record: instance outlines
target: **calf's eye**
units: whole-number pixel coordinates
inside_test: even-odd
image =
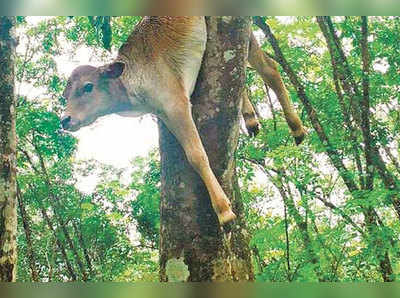
[[[85,93],[89,93],[92,92],[94,86],[93,83],[86,83],[83,88],[83,90]]]

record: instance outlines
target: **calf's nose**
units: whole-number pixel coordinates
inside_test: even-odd
[[[71,121],[71,116],[64,116],[61,120],[61,125],[63,129],[68,129],[70,125]]]

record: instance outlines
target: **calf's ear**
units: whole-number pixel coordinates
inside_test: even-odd
[[[125,63],[121,62],[118,61],[105,66],[102,70],[102,73],[103,77],[108,78],[118,78],[123,72],[125,67]]]

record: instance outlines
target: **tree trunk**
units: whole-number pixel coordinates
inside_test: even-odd
[[[27,255],[28,261],[31,271],[31,275],[32,281],[37,282],[39,282],[39,275],[38,271],[36,267],[36,259],[33,247],[32,234],[32,232],[30,226],[30,221],[28,217],[23,199],[23,197],[21,194],[20,189],[17,184],[17,195],[19,210],[22,221],[26,239],[27,251]]]
[[[234,155],[237,145],[239,130],[239,119],[242,95],[245,82],[245,69],[250,29],[250,19],[246,17],[211,17],[206,19],[208,34],[207,47],[195,90],[191,99],[194,119],[209,158],[210,164],[216,176],[232,203],[233,210],[238,217],[231,226],[222,229],[211,206],[210,199],[205,185],[189,164],[181,147],[163,123],[159,121],[161,161],[161,228],[160,259],[160,281],[206,281],[253,280],[254,276],[251,261],[251,253],[248,242],[249,238],[243,216],[243,208],[236,175]]]
[[[94,278],[96,275],[96,274],[93,269],[92,262],[85,242],[83,236],[81,229],[79,228],[76,222],[74,222],[72,223],[74,228],[75,234],[78,237],[79,243],[83,251],[86,262],[88,269],[90,275]]]
[[[370,57],[368,47],[368,21],[367,17],[362,17],[362,27],[361,29],[362,33],[361,46],[363,70],[362,80],[363,90],[363,95],[360,100],[361,112],[361,128],[364,140],[365,147],[364,151],[366,163],[366,171],[367,175],[366,180],[365,190],[372,191],[374,187],[374,171],[373,164],[374,154],[373,143],[373,138],[370,129],[370,97],[369,84],[370,62]],[[376,248],[376,253],[379,261],[383,279],[385,282],[394,281],[393,271],[388,252],[381,238],[376,237],[374,232],[378,230],[378,228],[374,227],[372,239],[376,241],[372,242]]]
[[[74,271],[73,267],[68,258],[68,256],[65,248],[64,245],[59,238],[50,218],[47,213],[43,205],[41,204],[40,203],[40,207],[42,215],[46,222],[51,232],[53,233],[57,246],[61,253],[66,265],[68,273],[72,280],[72,281],[76,281],[77,280],[77,276]]]
[[[17,220],[16,203],[16,165],[15,161],[16,149],[15,120],[14,78],[14,68],[15,42],[12,37],[12,29],[15,23],[14,17],[10,17],[0,16],[0,118],[0,281],[5,282],[13,282],[16,278],[16,262],[17,258],[16,245]]]
[[[339,75],[340,80],[347,95],[349,96],[354,118],[363,135],[364,142],[366,146],[365,151],[367,162],[372,164],[372,168],[366,164],[366,170],[367,178],[371,185],[371,180],[373,168],[375,168],[385,186],[391,193],[391,201],[400,220],[400,200],[399,196],[400,188],[400,181],[388,169],[379,151],[378,143],[374,139],[370,132],[370,122],[368,117],[371,117],[373,121],[373,115],[369,115],[369,82],[368,75],[370,66],[369,55],[367,44],[368,33],[366,19],[365,17],[362,22],[362,36],[361,45],[363,68],[363,95],[360,91],[348,63],[341,43],[330,17],[317,17],[317,20],[327,42],[332,60],[332,67]],[[334,44],[336,51],[332,48]]]
[[[46,167],[45,162],[36,145],[33,143],[35,150],[36,155],[39,160],[40,168],[42,172],[35,166],[28,152],[21,150],[27,158],[32,168],[36,174],[43,177],[45,181],[48,190],[49,196],[49,204],[53,210],[55,218],[57,221],[64,235],[66,241],[69,247],[73,254],[82,274],[82,280],[87,282],[88,278],[87,273],[78,251],[69,233],[68,228],[63,218],[60,214],[62,207],[60,204],[59,199],[54,193],[52,183]],[[67,266],[70,272],[68,263]]]
[[[285,185],[282,174],[286,175],[288,174],[279,170],[277,176],[273,183],[278,190],[283,200],[286,209],[287,207],[288,214],[293,218],[296,225],[300,233],[304,247],[304,249],[307,254],[308,261],[313,265],[313,269],[319,281],[325,281],[325,277],[323,276],[323,272],[320,267],[320,260],[318,255],[315,251],[308,229],[307,219],[302,216],[296,206],[292,195],[289,188],[289,185]],[[272,177],[271,173],[270,175],[271,179]]]

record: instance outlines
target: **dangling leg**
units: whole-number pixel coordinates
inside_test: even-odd
[[[209,193],[212,205],[218,217],[220,223],[223,224],[233,220],[237,217],[234,214],[231,209],[231,204],[217,179],[216,178],[210,167],[208,159],[192,117],[190,103],[188,98],[183,94],[177,97],[178,102],[171,108],[166,107],[164,110],[165,116],[162,118],[166,125],[175,136],[180,143],[184,150],[187,158],[189,162],[200,176],[204,182]]]
[[[260,124],[257,118],[256,119],[256,114],[253,105],[250,100],[247,94],[246,90],[243,91],[242,106],[242,114],[245,122],[246,128],[250,136],[255,136],[258,134],[259,130]]]
[[[252,32],[250,38],[249,55],[248,60],[252,67],[254,67],[260,75],[265,83],[274,91],[281,105],[287,122],[291,130],[297,144],[301,143],[305,137],[306,133],[301,120],[295,111],[289,98],[285,87],[277,67],[277,63],[263,52],[259,46]]]

